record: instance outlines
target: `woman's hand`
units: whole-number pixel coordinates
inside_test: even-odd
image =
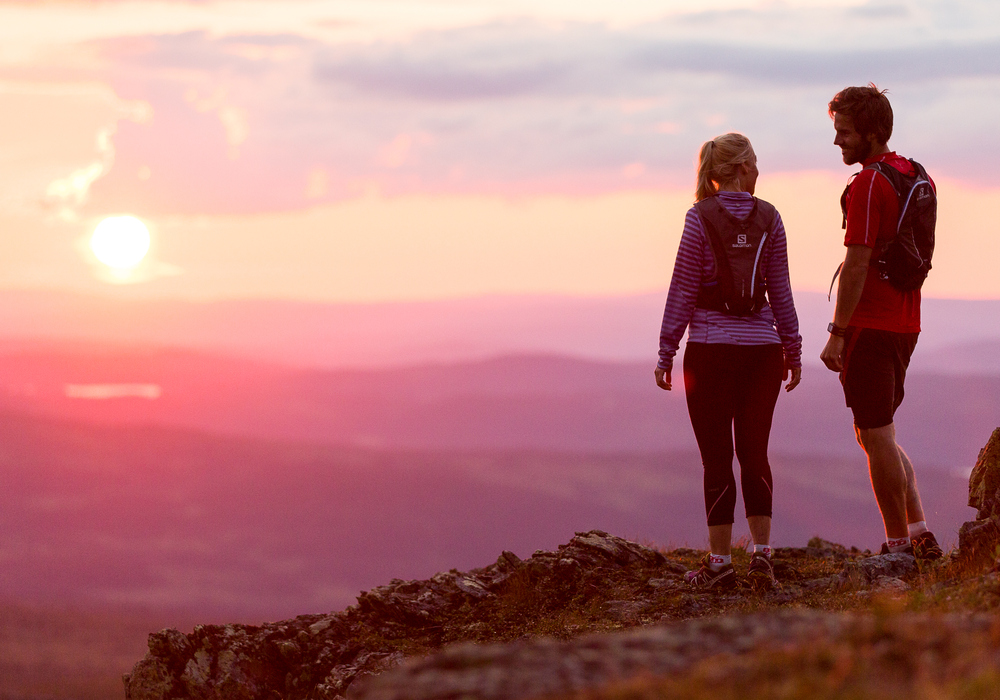
[[[665,370],[657,367],[654,373],[657,385],[664,390],[670,391],[672,387],[671,382],[671,374],[669,370]]]
[[[786,363],[783,374],[783,381],[789,380],[785,388],[787,391],[791,391],[800,383],[801,377],[801,367],[792,367]]]

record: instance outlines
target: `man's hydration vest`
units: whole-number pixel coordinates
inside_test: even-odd
[[[905,175],[889,164],[878,161],[866,166],[882,174],[888,180],[897,196],[899,205],[899,215],[896,234],[883,248],[873,253],[881,277],[901,291],[912,291],[921,287],[931,267],[931,261],[935,245],[936,211],[937,202],[935,193],[925,169],[917,162],[910,160],[914,170],[914,175]],[[850,187],[850,180],[841,200],[845,229],[847,221],[847,193]]]
[[[697,202],[695,208],[703,224],[714,258],[716,271],[712,278],[702,284],[696,303],[697,307],[739,316],[752,315],[766,304],[766,285],[763,272],[763,251],[776,215],[775,207],[754,197],[753,207],[745,219],[738,219],[723,206],[716,195]]]

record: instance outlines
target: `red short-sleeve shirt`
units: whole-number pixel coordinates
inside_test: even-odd
[[[920,331],[920,290],[901,292],[893,287],[888,281],[881,278],[875,261],[885,244],[896,235],[899,211],[898,198],[887,178],[872,169],[864,169],[852,180],[847,193],[847,213],[845,245],[864,245],[873,249],[873,256],[861,298],[850,321],[852,326],[908,333]],[[883,161],[905,174],[912,174],[913,168],[909,161],[893,152],[866,159],[861,166],[867,166],[877,161]]]

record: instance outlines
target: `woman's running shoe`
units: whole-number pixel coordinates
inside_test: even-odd
[[[737,583],[735,572],[732,564],[726,564],[718,571],[713,571],[709,565],[710,555],[706,555],[702,560],[700,568],[696,570],[685,572],[684,579],[689,585],[696,588],[725,590],[735,587]]]
[[[764,554],[756,551],[751,558],[747,575],[747,582],[754,588],[758,590],[769,590],[777,585],[773,570],[773,564],[770,558]]]

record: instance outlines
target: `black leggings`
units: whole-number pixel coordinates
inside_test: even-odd
[[[734,440],[741,471],[741,484],[747,517],[772,515],[772,480],[767,451],[773,412],[781,386],[783,371],[783,350],[779,344],[745,346],[688,342],[683,361],[685,391],[690,417],[703,462],[706,512],[709,526],[733,523],[736,500],[736,487],[733,470]]]

